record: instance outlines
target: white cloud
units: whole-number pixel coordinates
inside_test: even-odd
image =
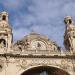
[[[14,30],[13,28],[13,31],[14,35],[13,33],[14,41],[22,39],[23,37],[29,33],[29,30],[28,30],[24,28],[25,29],[22,28],[20,29],[16,29]]]
[[[34,4],[30,6],[29,7],[29,11],[33,13],[34,13],[35,17],[36,15],[36,20],[39,22],[45,23],[45,24],[49,23],[51,18],[53,18],[57,17],[60,13],[61,12],[57,11],[59,3],[58,5],[56,1],[55,4],[53,1],[47,0],[36,0],[38,1],[34,0],[33,1]]]
[[[24,0],[1,0],[1,2],[6,9],[15,10],[16,11],[21,8],[22,8],[23,5],[22,5],[24,2]]]

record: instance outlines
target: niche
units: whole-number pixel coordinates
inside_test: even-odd
[[[0,46],[2,47],[6,47],[6,43],[5,39],[0,39]]]

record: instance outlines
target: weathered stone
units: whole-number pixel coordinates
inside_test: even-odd
[[[66,27],[64,39],[64,44],[66,48],[66,50],[61,50],[61,48],[54,42],[48,39],[48,37],[38,34],[33,32],[26,36],[22,39],[17,41],[13,46],[13,44],[12,39],[13,41],[12,34],[13,36],[12,31],[12,30],[9,24],[8,19],[8,13],[4,11],[0,14],[1,18],[0,25],[0,75],[26,75],[25,72],[26,72],[31,69],[31,70],[35,68],[35,69],[42,66],[42,67],[46,68],[44,67],[48,67],[54,72],[51,72],[51,75],[75,75],[75,53],[74,55],[75,51],[75,26],[73,24],[72,18],[70,16],[65,18],[64,23],[65,21]],[[40,75],[43,74],[42,72]]]

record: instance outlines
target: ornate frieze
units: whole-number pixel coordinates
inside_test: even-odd
[[[64,59],[56,59],[58,60],[52,59],[40,59],[42,58],[38,59],[39,58],[35,59],[18,59],[17,62],[17,67],[18,65],[21,69],[25,69],[31,66],[52,66],[61,68],[67,70],[68,69],[69,70],[70,69],[71,71],[72,67],[72,62]]]

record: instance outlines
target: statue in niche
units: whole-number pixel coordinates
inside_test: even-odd
[[[5,40],[4,39],[0,39],[0,48],[4,48],[5,46]]]

